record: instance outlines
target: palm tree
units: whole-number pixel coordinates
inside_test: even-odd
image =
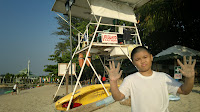
[[[62,58],[63,58],[64,54],[67,50],[67,44],[64,42],[60,42],[56,45],[55,50],[56,48],[55,53],[55,55],[60,56],[60,53]]]

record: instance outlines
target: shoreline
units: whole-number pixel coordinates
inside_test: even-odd
[[[25,86],[29,87],[33,87],[39,85],[37,84],[32,84],[29,83],[25,84],[18,84],[17,87],[22,88]],[[0,88],[11,87],[12,87],[16,84],[14,83],[7,83],[5,84],[0,84]],[[42,84],[38,84],[41,85],[47,85],[49,84],[40,83]]]
[[[18,86],[18,90],[17,91],[19,92],[25,90],[31,89],[39,87],[46,85],[49,85],[47,84],[41,84],[35,85],[37,84],[31,84],[27,83],[29,84],[18,84],[17,88]],[[13,87],[15,83],[5,83],[7,84],[2,84],[0,85],[0,89],[4,89],[5,90],[1,90],[5,92],[2,93],[1,91],[0,97],[2,95],[4,95],[12,93],[13,92],[5,93],[6,92],[14,90],[12,89],[11,89],[7,91],[5,89],[8,88],[13,88]]]
[[[14,87],[12,86],[10,86],[7,84],[0,84],[0,88],[10,87]],[[13,85],[14,85],[14,84],[13,83]]]

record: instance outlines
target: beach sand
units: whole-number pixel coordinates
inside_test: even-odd
[[[20,91],[21,92],[17,95],[13,95],[11,94],[1,95],[0,98],[0,112],[56,112],[55,108],[55,104],[53,102],[53,95],[54,95],[56,91],[58,86],[54,85],[46,85],[44,86]],[[66,94],[65,93],[65,88],[66,87],[62,86],[58,93],[58,95]],[[69,89],[71,89],[71,86],[69,86]]]
[[[55,103],[53,103],[53,95],[54,95],[56,91],[58,86],[54,85],[46,85],[44,86],[35,88],[21,91],[18,95],[14,95],[10,94],[2,95],[0,97],[0,112],[60,112],[55,109]],[[195,86],[190,94],[186,96],[184,95],[180,95],[181,99],[180,101],[170,101],[170,103],[169,108],[170,112],[200,112],[200,87]],[[118,101],[103,108],[102,108],[95,111],[93,112],[131,112],[131,107],[123,105],[120,105]],[[62,86],[57,95],[61,95],[65,94],[65,86]],[[71,86],[69,86],[69,92],[71,92]]]

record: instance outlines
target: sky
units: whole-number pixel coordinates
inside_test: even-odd
[[[27,68],[28,64],[28,60],[30,60],[30,71],[34,74],[38,76],[44,75],[48,75],[48,73],[43,71],[45,65],[52,64],[56,63],[48,60],[49,56],[54,53],[54,49],[56,44],[60,41],[58,36],[51,34],[57,30],[58,25],[55,17],[57,16],[56,13],[51,11],[55,0],[0,0],[0,74],[12,73],[13,74],[18,74],[20,70]]]

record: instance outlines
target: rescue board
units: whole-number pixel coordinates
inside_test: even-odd
[[[101,84],[95,84],[97,85],[92,85],[81,88],[76,91],[73,98],[72,103],[70,107],[70,109],[84,105],[90,104],[104,99],[108,97],[108,96],[105,91]],[[67,107],[71,97],[72,93],[69,94],[58,100],[55,104],[55,106],[57,110],[66,111]],[[111,95],[110,88],[110,84],[104,84],[104,85],[107,90],[109,94],[110,95]]]

